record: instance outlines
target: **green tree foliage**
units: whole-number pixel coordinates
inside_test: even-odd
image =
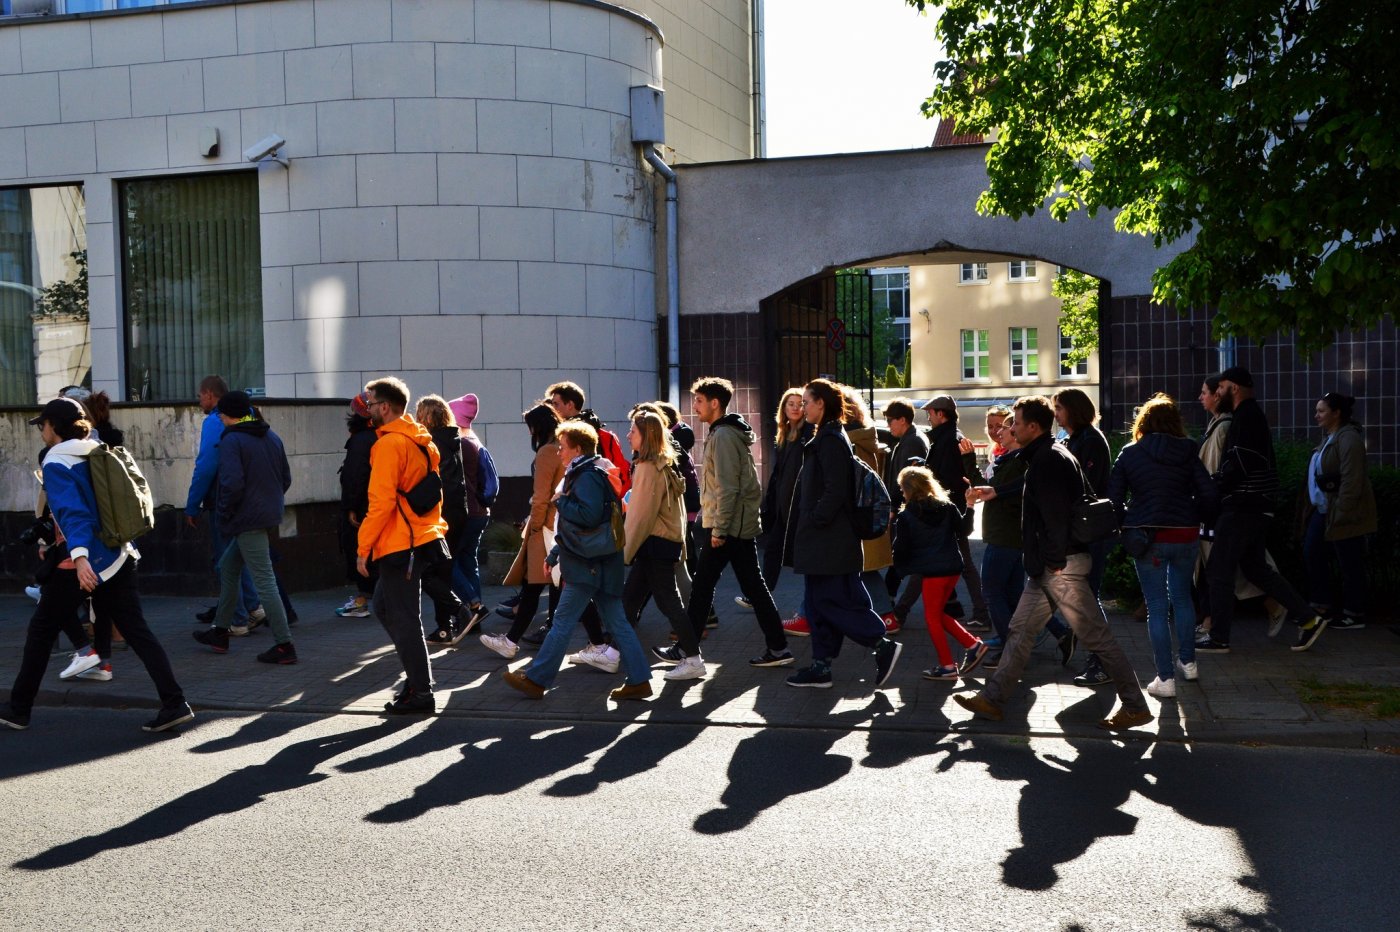
[[[1099,331],[1099,280],[1092,276],[1067,268],[1053,279],[1051,290],[1053,296],[1061,300],[1060,330],[1071,338],[1072,346],[1066,360],[1072,364],[1086,361],[1098,347]]]
[[[35,319],[70,320],[87,320],[89,313],[89,295],[87,253],[84,249],[69,254],[74,272],[72,279],[57,281],[42,289],[35,308]]]
[[[1115,209],[1117,228],[1150,236],[1159,245],[1193,237],[1190,247],[1156,272],[1154,299],[1176,305],[1213,304],[1219,332],[1260,339],[1277,330],[1292,331],[1305,351],[1330,344],[1339,328],[1365,326],[1395,312],[1397,296],[1391,280],[1397,264],[1396,204],[1400,202],[1400,92],[1400,17],[1384,14],[1385,5],[1307,0],[1236,0],[1226,4],[1190,0],[944,0],[937,30],[947,55],[934,69],[938,84],[923,107],[926,114],[953,119],[961,132],[1000,133],[988,157],[990,184],[977,203],[980,211],[1016,218],[1044,208],[1059,220],[1075,210]],[[927,0],[905,0],[922,11]]]

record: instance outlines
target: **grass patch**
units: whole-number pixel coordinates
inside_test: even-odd
[[[1306,678],[1297,682],[1301,701],[1312,704],[1363,711],[1377,718],[1389,718],[1400,717],[1400,686],[1381,686],[1365,683],[1325,683],[1313,678]]]

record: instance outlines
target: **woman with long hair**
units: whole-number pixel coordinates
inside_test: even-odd
[[[861,580],[869,593],[874,610],[880,615],[888,633],[898,633],[900,626],[895,616],[893,600],[883,579],[883,571],[893,565],[891,535],[888,529],[880,538],[862,541],[863,567]],[[871,423],[870,411],[857,389],[847,385],[840,385],[845,413],[845,429],[857,456],[879,476],[883,476],[888,449],[879,442],[878,433]]]
[[[874,687],[885,687],[903,647],[886,636],[884,623],[872,607],[869,593],[860,578],[863,564],[861,541],[854,528],[854,449],[844,429],[845,407],[839,386],[826,379],[814,379],[804,387],[804,415],[816,432],[803,446],[803,460],[798,483],[796,517],[788,525],[788,539],[794,572],[803,576],[806,613],[811,630],[812,665],[788,678],[788,686],[830,688],[832,683],[831,666],[846,637],[875,652]]]
[[[554,491],[563,478],[565,468],[559,457],[559,445],[555,436],[561,420],[549,402],[541,401],[522,414],[535,455],[531,468],[533,488],[529,516],[524,524],[520,550],[504,581],[507,586],[522,585],[520,598],[515,608],[512,624],[507,634],[484,634],[479,638],[482,644],[506,659],[512,659],[518,651],[521,640],[531,624],[546,586],[550,587],[549,602],[551,619],[559,597],[558,588],[551,585],[550,572],[545,562],[548,552],[545,541],[545,529],[553,528],[555,518]]]
[[[1305,516],[1304,554],[1308,572],[1311,601],[1316,612],[1330,618],[1330,630],[1364,629],[1368,598],[1365,536],[1377,530],[1376,502],[1366,467],[1366,440],[1363,428],[1353,418],[1356,398],[1329,391],[1315,405],[1315,421],[1325,434],[1310,461],[1306,483],[1308,506]],[[1343,586],[1340,599],[1332,581],[1332,556],[1340,568]]]
[[[771,592],[776,585],[783,563],[783,544],[801,461],[801,443],[810,433],[803,414],[801,387],[790,387],[783,392],[774,419],[773,465],[762,503],[761,519],[764,537],[762,572],[765,583]],[[741,595],[735,602],[746,609],[750,607]]]
[[[676,453],[661,415],[647,410],[635,411],[627,437],[634,456],[632,484],[625,520],[624,562],[631,566],[623,589],[623,605],[627,619],[635,628],[648,599],[655,599],[658,608],[667,616],[677,640],[678,662],[664,677],[670,681],[704,677],[706,671],[697,635],[688,618],[677,583],[676,569],[683,556],[684,520],[683,501],[684,481],[675,468]]]
[[[958,545],[958,527],[963,514],[951,501],[947,492],[926,467],[910,466],[901,471],[897,480],[905,503],[895,520],[894,563],[903,575],[921,577],[925,622],[941,665],[922,672],[924,679],[954,681],[975,669],[987,653],[988,645],[968,631],[943,609],[962,574],[963,562]],[[967,650],[961,668],[954,664],[948,644],[950,636]]]
[[[456,548],[466,517],[466,494],[458,427],[454,416],[445,399],[435,394],[428,394],[419,399],[414,418],[428,430],[439,453],[439,474],[442,485],[442,516],[448,527],[445,540],[450,555],[455,557]],[[455,646],[467,635],[480,619],[475,613],[464,609],[466,601],[453,587],[454,560],[444,560],[431,566],[422,577],[423,590],[435,605],[436,629],[425,639],[430,645]]]
[[[1180,410],[1170,397],[1158,392],[1138,410],[1132,429],[1133,442],[1123,448],[1112,468],[1106,492],[1121,511],[1125,546],[1133,557],[1147,608],[1147,628],[1153,652],[1156,675],[1145,691],[1159,698],[1175,698],[1177,673],[1190,682],[1198,679],[1195,658],[1195,610],[1191,595],[1191,579],[1199,548],[1199,526],[1218,504],[1218,490],[1197,455],[1194,443],[1187,436]],[[1177,641],[1175,658],[1172,646],[1173,630]]]

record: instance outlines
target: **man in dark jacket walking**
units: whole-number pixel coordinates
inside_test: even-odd
[[[1235,598],[1236,570],[1287,609],[1288,616],[1299,628],[1293,651],[1305,651],[1312,647],[1329,622],[1314,612],[1308,602],[1267,562],[1265,550],[1278,484],[1272,434],[1261,406],[1254,400],[1252,375],[1244,368],[1236,365],[1220,373],[1218,393],[1232,400],[1234,413],[1214,479],[1220,492],[1220,512],[1214,525],[1215,540],[1205,572],[1210,587],[1211,631],[1196,641],[1197,653],[1228,653]]]
[[[846,637],[876,652],[875,688],[882,688],[888,680],[903,646],[885,636],[885,623],[873,609],[870,597],[860,578],[864,562],[862,546],[853,521],[855,491],[853,447],[844,429],[844,405],[839,387],[826,379],[815,379],[804,388],[804,414],[816,432],[803,446],[796,505],[787,533],[794,572],[804,577],[804,601],[812,642],[812,665],[787,678],[789,686],[825,688],[832,686],[831,665]]]
[[[1106,618],[1087,581],[1091,559],[1085,548],[1069,537],[1071,508],[1082,496],[1083,480],[1080,468],[1070,452],[1050,439],[1053,415],[1048,399],[1030,395],[1015,402],[1013,431],[1027,468],[1023,493],[1022,532],[1025,568],[1029,578],[1010,623],[1009,641],[997,670],[980,693],[973,696],[955,695],[955,701],[978,716],[998,721],[1003,718],[1003,707],[1020,679],[1036,638],[1051,616],[1053,604],[1063,614],[1082,643],[1097,654],[1115,685],[1122,704],[1117,713],[1099,723],[1106,729],[1123,729],[1145,724],[1153,718],[1129,660],[1112,635]]]
[[[292,480],[282,441],[269,427],[243,391],[231,391],[219,399],[216,409],[225,429],[218,446],[216,508],[219,526],[229,542],[219,561],[221,595],[212,627],[194,632],[195,640],[225,654],[239,596],[239,580],[246,564],[277,643],[256,657],[262,663],[285,665],[297,663],[297,655],[290,636],[286,612],[278,592],[270,553],[269,532],[281,524],[284,510],[284,496]]]

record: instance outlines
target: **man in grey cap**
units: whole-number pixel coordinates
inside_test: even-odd
[[[929,421],[927,466],[947,492],[962,516],[958,529],[958,542],[963,561],[963,578],[973,605],[972,623],[986,626],[989,621],[989,611],[982,591],[980,575],[971,553],[969,540],[974,520],[972,509],[966,505],[965,492],[972,485],[968,474],[975,474],[976,467],[971,445],[958,428],[958,411],[955,399],[945,393],[935,396],[921,406],[927,412]],[[910,578],[894,611],[901,626],[921,593],[921,580]],[[962,611],[956,610],[950,613],[960,618]],[[949,605],[955,605],[955,596]],[[926,606],[926,610],[939,608]]]
[[[1220,373],[1217,394],[1233,401],[1233,416],[1214,478],[1221,493],[1220,512],[1215,522],[1215,540],[1206,569],[1210,597],[1211,629],[1196,642],[1198,653],[1228,653],[1235,599],[1236,570],[1287,609],[1288,616],[1299,628],[1293,651],[1308,651],[1326,627],[1328,621],[1314,612],[1308,602],[1266,561],[1265,548],[1279,485],[1271,432],[1264,411],[1254,399],[1252,375],[1242,366],[1233,366]],[[1270,626],[1269,636],[1277,635],[1282,622]]]

